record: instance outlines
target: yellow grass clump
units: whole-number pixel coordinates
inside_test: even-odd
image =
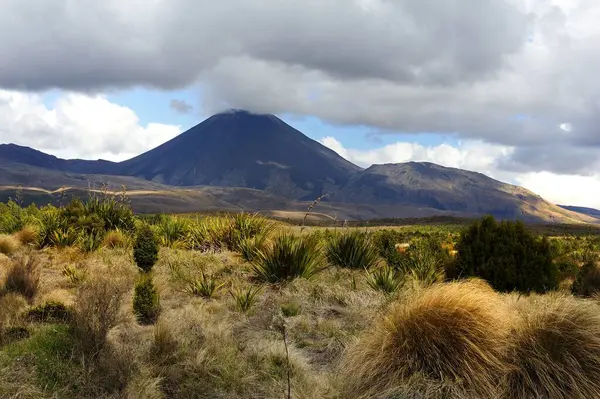
[[[36,243],[38,239],[38,232],[36,228],[28,225],[15,234],[16,239],[23,245],[32,245]]]
[[[18,244],[15,239],[11,236],[7,235],[0,235],[0,254],[3,254],[8,256],[12,254],[17,250]]]
[[[127,239],[125,235],[121,231],[117,230],[109,231],[104,238],[103,242],[103,246],[110,249],[119,248],[123,248],[127,246]]]
[[[498,380],[505,372],[504,352],[507,347],[511,315],[505,302],[487,285],[479,281],[469,281],[435,285],[426,289],[413,289],[399,301],[391,305],[385,316],[348,348],[341,363],[344,398],[387,398],[406,397],[447,398],[495,397],[499,384]]]
[[[508,374],[505,397],[512,399],[540,398],[557,399],[600,398],[600,306],[593,301],[576,299],[570,296],[559,294],[551,294],[523,299],[513,302],[520,315],[511,334],[513,340],[511,349],[506,359],[514,364],[513,370]]]

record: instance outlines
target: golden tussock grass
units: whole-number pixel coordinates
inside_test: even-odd
[[[512,344],[507,359],[514,368],[507,376],[506,398],[524,399],[528,398],[573,399],[596,398],[600,397],[600,306],[593,301],[577,299],[563,294],[552,294],[542,296],[538,295],[512,302],[519,315],[511,334]]]
[[[38,230],[33,226],[24,226],[21,230],[14,234],[16,238],[22,245],[32,245],[36,243],[38,239]]]
[[[13,254],[18,248],[18,243],[15,238],[9,235],[0,235],[0,254],[3,254],[9,256]]]
[[[504,301],[490,287],[479,281],[471,281],[435,285],[425,290],[415,289],[389,308],[384,317],[350,346],[341,365],[342,377],[345,381],[343,389],[346,398],[392,398],[400,392],[412,391],[416,394],[424,394],[429,391],[438,392],[440,396],[423,396],[428,397],[445,397],[448,390],[447,385],[455,391],[454,397],[493,397],[499,385],[497,378],[505,373],[504,353],[507,347],[511,315]]]
[[[126,248],[129,244],[128,239],[121,231],[117,230],[113,230],[108,232],[105,236],[103,242],[103,246],[110,249],[119,248]]]

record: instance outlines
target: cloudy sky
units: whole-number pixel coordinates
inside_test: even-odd
[[[361,166],[411,160],[426,161],[483,172],[504,181],[520,184],[555,202],[600,207],[600,3],[594,0],[125,0],[1,0],[0,5],[0,142],[27,145],[61,157],[122,160],[161,144],[214,113],[230,107],[272,113]]]

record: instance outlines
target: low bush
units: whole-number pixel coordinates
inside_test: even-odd
[[[517,301],[515,305],[520,312],[520,316],[511,334],[512,340],[511,350],[506,354],[511,366],[512,371],[508,374],[505,397],[513,399],[540,398],[567,398],[580,399],[600,397],[600,307],[594,302],[587,300],[579,300],[565,295],[549,294],[542,296],[534,296]]]
[[[401,276],[397,270],[387,265],[366,272],[366,281],[368,286],[373,289],[389,294],[396,292],[401,285],[403,281]]]
[[[265,251],[267,247],[268,241],[268,235],[265,233],[261,233],[251,238],[246,238],[240,241],[238,245],[237,250],[240,254],[241,258],[247,262],[253,262],[261,251]]]
[[[340,267],[359,269],[368,269],[378,264],[379,258],[377,251],[368,234],[355,230],[350,231],[335,235],[328,242],[326,251],[329,262],[334,265]]]
[[[229,292],[235,301],[236,307],[239,311],[244,313],[249,311],[255,304],[259,298],[259,294],[261,294],[263,290],[263,287],[257,286],[251,286],[246,289],[238,288]]]
[[[8,270],[4,284],[4,292],[10,292],[17,293],[23,296],[29,300],[33,300],[39,290],[40,280],[40,275],[39,260],[33,256],[22,256],[12,261],[12,266]]]
[[[145,272],[150,272],[155,263],[158,261],[159,245],[157,238],[149,225],[143,224],[140,228],[136,236],[133,248],[133,256],[138,268]]]
[[[137,319],[140,324],[154,324],[158,319],[161,310],[160,305],[159,296],[153,282],[152,276],[148,275],[142,275],[137,283],[135,287],[133,301],[133,309]]]
[[[600,291],[600,267],[595,260],[592,260],[587,262],[579,269],[574,282],[573,281],[572,290],[573,294],[586,297],[592,296]]]
[[[424,290],[409,291],[400,301],[391,305],[385,317],[378,321],[347,349],[341,364],[341,376],[343,383],[343,397],[354,398],[384,398],[407,397],[419,398],[466,397],[498,397],[497,392],[499,381],[506,372],[504,356],[509,340],[510,314],[504,301],[488,286],[480,282],[457,282],[445,284],[438,284]],[[429,395],[429,391],[445,385],[450,385],[442,389],[439,396]],[[419,378],[423,383],[407,387]],[[451,390],[456,396],[448,395]]]
[[[444,281],[445,275],[444,265],[449,263],[449,256],[445,256],[441,247],[437,242],[433,243],[426,241],[420,241],[411,245],[405,253],[399,255],[396,261],[396,268],[404,279],[410,279],[418,281],[423,285],[430,285],[436,282]]]
[[[521,221],[504,221],[497,223],[493,217],[489,216],[475,222],[463,232],[457,245],[458,255],[456,261],[456,269],[459,277],[468,277],[475,276],[485,279],[497,290],[507,292],[513,291],[528,292],[544,292],[558,288],[558,272],[556,264],[553,262],[550,244],[546,238],[539,239],[530,232]]]
[[[189,224],[187,219],[180,218],[168,215],[162,215],[156,226],[156,231],[161,245],[167,247],[173,247],[184,241],[188,233]]]
[[[44,323],[64,323],[72,321],[72,309],[60,302],[53,301],[49,301],[32,308],[27,313],[27,317],[30,321]]]
[[[262,282],[277,283],[288,281],[299,277],[309,279],[322,269],[323,258],[321,252],[320,247],[316,241],[303,236],[295,236],[291,234],[286,234],[276,237],[271,245],[264,251],[259,251],[253,265],[253,270],[257,279]]]
[[[213,277],[205,275],[202,271],[200,277],[191,279],[187,283],[185,291],[190,294],[203,297],[209,299],[213,297],[216,293],[216,292],[222,288],[224,284],[217,282]]]

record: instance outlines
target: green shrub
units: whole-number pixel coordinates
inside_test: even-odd
[[[234,291],[230,291],[230,295],[235,299],[236,307],[239,311],[244,313],[247,312],[254,306],[258,299],[258,295],[262,292],[263,288],[259,286],[255,287],[251,286],[244,290],[239,288]]]
[[[0,234],[12,234],[22,229],[24,225],[24,212],[22,208],[15,201],[10,200],[5,204],[0,204]]]
[[[133,248],[133,254],[135,262],[140,269],[145,272],[149,272],[157,261],[158,260],[159,244],[155,235],[149,225],[143,224],[137,233]]]
[[[200,296],[208,299],[212,298],[219,289],[223,287],[224,284],[219,284],[213,277],[207,276],[202,272],[199,278],[192,279],[187,282],[187,286],[185,291],[193,295]]]
[[[173,247],[178,243],[184,241],[188,232],[188,220],[167,215],[162,215],[162,216],[156,225],[157,229],[157,234],[162,245],[166,247]]]
[[[497,290],[507,292],[513,291],[528,292],[544,292],[555,289],[558,285],[558,275],[557,268],[552,260],[550,244],[546,238],[539,239],[530,232],[521,221],[504,221],[498,224],[493,217],[488,216],[474,223],[461,233],[461,237],[456,247],[458,251],[456,262],[457,273],[461,277],[477,276],[486,280]]]
[[[581,296],[588,297],[593,295],[600,291],[600,268],[594,259],[587,262],[580,268],[572,287],[573,294]]]
[[[104,233],[101,231],[96,231],[88,234],[81,235],[78,241],[79,247],[81,251],[85,253],[89,253],[93,252],[97,250],[102,246],[104,238]]]
[[[257,257],[253,264],[253,270],[257,279],[264,282],[277,283],[292,280],[299,277],[306,278],[310,278],[320,271],[323,259],[319,245],[316,241],[306,237],[300,237],[290,234],[285,234],[275,238],[274,242],[264,251],[258,251]]]
[[[402,279],[397,270],[392,267],[386,265],[366,272],[366,281],[369,287],[375,290],[378,290],[388,294],[395,293],[402,284]]]
[[[126,198],[126,194],[124,191],[119,195],[111,195],[106,190],[100,195],[91,195],[84,204],[85,214],[90,215],[97,215],[99,219],[103,221],[103,228],[106,230],[114,230],[133,231],[135,227],[135,218],[132,210]]]
[[[72,310],[61,302],[50,301],[39,305],[29,310],[27,314],[28,319],[35,322],[48,323],[60,323],[69,322],[72,317]]]
[[[439,245],[436,246],[432,245],[431,239],[422,240],[412,244],[404,254],[400,254],[397,260],[396,268],[405,279],[411,279],[416,280],[425,285],[430,285],[444,279],[444,263],[449,260],[449,254],[446,258]]]
[[[365,233],[355,230],[335,235],[330,239],[327,245],[327,257],[330,263],[336,266],[341,267],[359,269],[368,269],[377,264],[379,259],[378,253],[369,236]]]
[[[268,239],[268,235],[265,233],[261,233],[251,238],[246,238],[240,241],[237,249],[242,259],[248,262],[253,262],[257,257],[260,251],[265,251],[267,246]]]
[[[135,287],[134,292],[133,305],[133,309],[139,323],[142,324],[154,324],[157,320],[160,313],[160,305],[159,296],[152,279],[151,275],[142,275]]]
[[[54,246],[58,232],[62,230],[66,227],[61,216],[61,211],[53,206],[49,206],[42,209],[40,213],[39,222],[38,247],[42,248]]]

